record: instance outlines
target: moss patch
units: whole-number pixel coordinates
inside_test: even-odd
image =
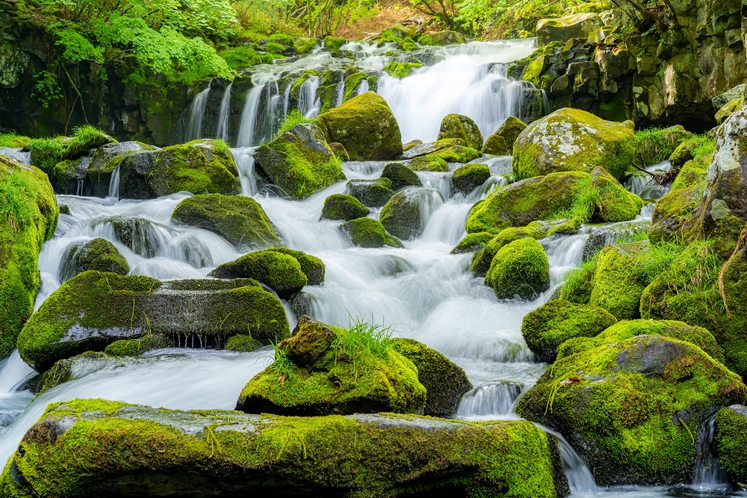
[[[113,244],[105,239],[97,238],[87,242],[74,245],[66,251],[66,259],[63,263],[60,273],[60,279],[64,281],[69,279],[80,273],[90,270],[115,273],[121,275],[128,275],[130,268],[126,260],[119,252]]]
[[[403,247],[402,243],[395,237],[387,233],[382,223],[371,218],[359,218],[346,222],[339,228],[349,235],[354,245],[359,247],[370,248],[379,248],[384,246],[399,247]]]
[[[536,240],[544,238],[545,234],[541,231],[535,228],[527,227],[511,227],[503,230],[495,237],[491,237],[487,244],[473,256],[471,267],[472,272],[479,276],[484,276],[488,271],[495,256],[501,248],[512,242],[523,238],[530,237]]]
[[[222,264],[212,271],[209,276],[220,278],[249,278],[254,279],[266,285],[282,296],[287,296],[299,291],[308,283],[308,279],[302,270],[298,260],[292,256],[270,250],[262,250],[249,253],[231,262]]]
[[[324,219],[348,221],[367,216],[370,212],[369,209],[353,196],[346,194],[333,194],[325,199],[322,211],[322,218]]]
[[[499,250],[493,260],[485,278],[485,285],[492,287],[499,299],[510,299],[516,296],[522,299],[530,299],[547,290],[550,284],[549,264],[548,259],[541,245],[534,238],[521,238],[507,244]]]
[[[442,119],[438,140],[453,138],[461,139],[467,147],[480,151],[483,146],[483,137],[476,123],[470,118],[466,116],[455,114],[449,114]]]
[[[716,448],[720,466],[725,471],[732,482],[739,483],[747,482],[747,454],[744,450],[747,446],[747,407],[740,405],[734,405],[719,411],[716,420]]]
[[[65,160],[71,160],[87,155],[90,150],[108,143],[117,143],[114,139],[91,125],[86,125],[75,129],[72,137],[60,137],[45,139],[33,139],[29,145],[32,164],[39,168],[46,173],[50,173],[55,165]]]

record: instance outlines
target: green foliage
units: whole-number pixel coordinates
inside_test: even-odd
[[[37,80],[34,86],[35,91],[31,95],[32,98],[36,98],[43,108],[47,109],[52,101],[63,98],[62,92],[55,74],[45,70],[43,70],[32,76]]]
[[[287,115],[284,121],[276,133],[274,138],[277,138],[284,133],[289,131],[297,125],[305,123],[313,123],[315,120],[306,118],[301,112],[296,109],[294,109]]]
[[[347,331],[340,331],[331,345],[337,363],[342,359],[352,363],[356,378],[360,372],[373,366],[371,360],[377,358],[386,361],[387,353],[391,346],[391,339],[393,331],[390,327],[367,322],[358,317],[353,317],[350,321]]]
[[[31,139],[28,137],[19,135],[12,133],[6,134],[0,134],[0,147],[21,148],[29,146]]]

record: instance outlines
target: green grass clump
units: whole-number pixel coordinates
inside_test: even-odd
[[[50,174],[56,164],[64,160],[76,159],[88,154],[89,150],[96,148],[108,143],[116,143],[114,139],[94,126],[85,125],[75,128],[71,137],[60,137],[31,140],[29,146],[31,154],[31,161],[33,165]]]
[[[313,123],[315,120],[306,118],[301,112],[295,109],[288,113],[288,114],[278,130],[275,134],[275,138],[279,138],[282,134],[287,132],[294,128],[296,125],[306,123]]]
[[[0,134],[0,147],[17,148],[23,148],[29,146],[32,140],[28,137],[19,135],[12,133],[7,134]]]

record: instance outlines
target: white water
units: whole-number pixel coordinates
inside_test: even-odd
[[[30,156],[30,152],[23,152],[22,149],[5,147],[0,147],[0,154],[11,158],[16,160],[24,164],[31,164]]]
[[[206,88],[198,93],[194,98],[189,110],[188,125],[186,135],[187,141],[203,138],[202,133],[202,129],[205,112],[207,106],[210,89],[210,83]]]
[[[644,199],[651,200],[656,200],[667,194],[670,190],[672,186],[661,186],[656,184],[653,180],[651,176],[643,172],[637,172],[635,175],[630,177],[626,182],[625,187],[632,192]],[[657,164],[643,168],[650,173],[661,174],[668,172],[672,169],[671,163],[667,160]]]
[[[219,113],[218,125],[216,131],[217,137],[225,142],[229,140],[228,134],[229,132],[229,116],[231,97],[233,82],[225,89],[221,102]]]

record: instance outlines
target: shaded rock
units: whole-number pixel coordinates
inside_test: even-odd
[[[443,203],[439,193],[432,190],[409,188],[396,194],[387,203],[381,210],[379,219],[387,232],[401,239],[409,239],[414,238],[422,234],[429,215]]]
[[[591,33],[604,26],[604,24],[599,15],[594,13],[585,13],[581,14],[574,14],[552,19],[543,19],[537,22],[536,31],[541,43],[546,44],[555,41],[563,42],[575,38],[581,38],[586,39]]]
[[[402,243],[396,238],[386,233],[384,226],[378,221],[371,218],[358,218],[345,223],[339,228],[349,235],[354,245],[359,247],[370,248],[379,248],[385,246],[398,247],[403,247]]]
[[[153,146],[147,145],[140,142],[130,141],[115,143],[105,144],[95,150],[88,165],[86,172],[86,176],[89,183],[93,196],[102,197],[107,197],[109,194],[109,189],[112,175],[121,161],[121,157],[128,153],[143,150],[155,150]]]
[[[475,189],[483,185],[491,176],[490,171],[488,166],[483,164],[467,164],[455,170],[452,179],[452,186],[455,191],[466,195],[470,193]]]
[[[522,120],[513,116],[509,116],[493,135],[488,138],[485,144],[484,152],[496,155],[509,155],[513,154],[513,147],[516,140],[527,126]],[[498,139],[502,139],[506,152],[501,147],[501,141]]]
[[[387,178],[380,178],[376,180],[351,180],[347,183],[346,192],[357,199],[366,206],[371,207],[382,207],[394,194],[391,180]]]
[[[716,427],[715,442],[719,465],[726,473],[731,483],[747,483],[747,455],[745,451],[747,444],[747,407],[741,404],[736,404],[719,410],[716,419]]]
[[[121,275],[127,275],[130,270],[128,263],[112,243],[102,238],[96,238],[86,242],[73,244],[67,248],[62,259],[59,278],[63,282],[85,271],[92,270],[115,273]]]
[[[390,163],[385,166],[381,178],[389,179],[391,183],[391,189],[395,191],[408,186],[422,186],[421,181],[411,168],[409,168],[400,163]]]

